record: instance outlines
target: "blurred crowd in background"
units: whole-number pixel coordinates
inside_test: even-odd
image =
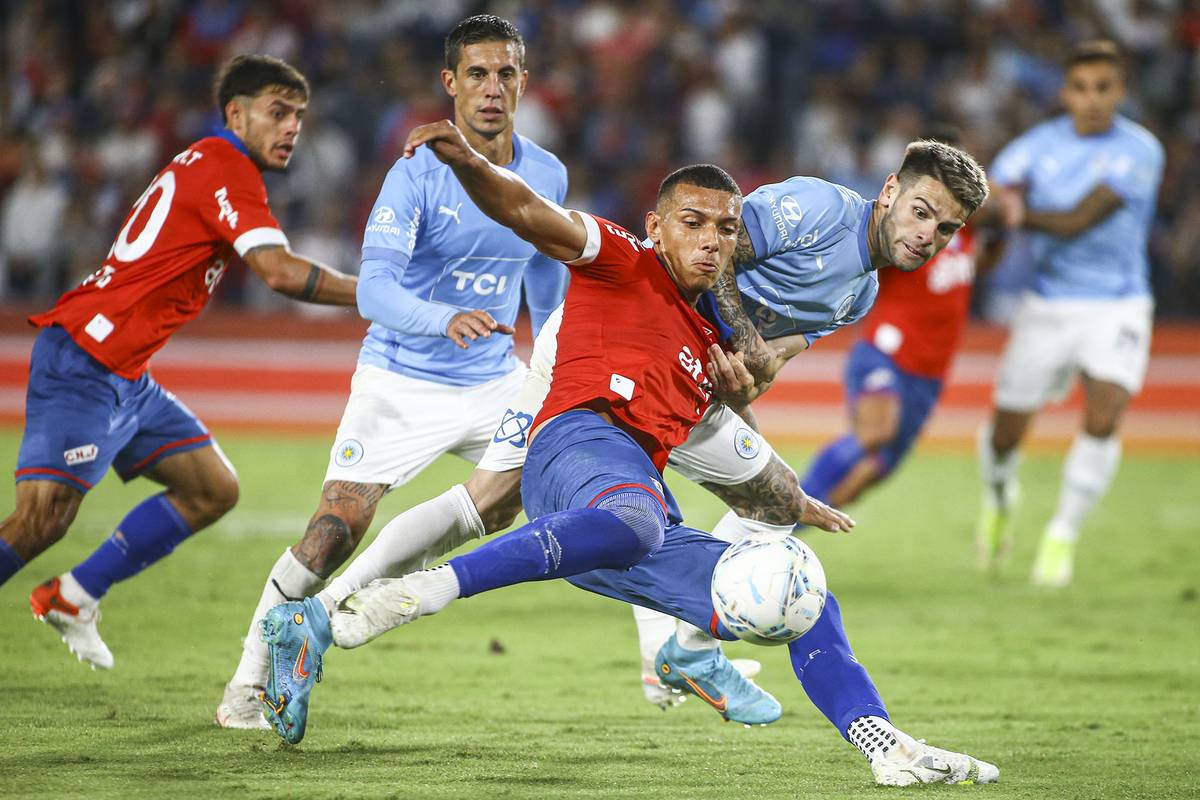
[[[572,181],[568,202],[639,230],[662,177],[675,165],[708,160],[730,169],[744,190],[796,174],[823,176],[873,197],[909,142],[937,125],[953,124],[962,132],[961,144],[986,164],[1008,140],[1056,111],[1061,59],[1070,43],[1099,36],[1113,38],[1128,51],[1130,97],[1122,111],[1147,127],[1164,143],[1168,159],[1150,252],[1159,317],[1200,317],[1200,0],[529,0],[520,3],[453,0],[8,0],[0,5],[0,302],[44,305],[99,266],[129,207],[168,158],[221,125],[209,91],[216,68],[233,53],[265,52],[288,60],[306,73],[314,90],[300,143],[288,174],[268,176],[271,203],[296,251],[356,271],[362,228],[380,185],[410,128],[453,113],[439,80],[444,35],[460,18],[482,11],[510,18],[526,37],[529,88],[519,108],[517,130],[559,155]],[[1015,245],[981,291],[978,309],[998,318],[1029,270]],[[267,308],[283,302],[241,272],[230,271],[217,302]]]

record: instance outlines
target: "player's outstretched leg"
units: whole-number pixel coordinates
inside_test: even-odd
[[[277,734],[291,744],[299,743],[305,734],[310,693],[315,683],[321,681],[323,654],[332,642],[328,612],[316,598],[308,598],[303,601],[283,603],[272,608],[261,622],[263,642],[267,645],[270,670],[262,700],[263,714]]]
[[[656,672],[661,681],[676,690],[697,696],[718,711],[723,718],[748,725],[757,724],[765,725],[778,720],[782,713],[782,707],[775,698],[740,673],[724,655],[717,640],[707,637],[681,642],[678,633],[671,636],[659,651],[656,660]]]

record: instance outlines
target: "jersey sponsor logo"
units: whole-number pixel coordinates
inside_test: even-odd
[[[498,277],[489,273],[478,274],[462,270],[452,270],[450,274],[457,280],[455,289],[460,292],[464,291],[469,283],[474,293],[481,295],[488,295],[502,293],[506,288],[508,276],[502,275]]]
[[[506,442],[519,449],[524,448],[527,443],[529,430],[532,425],[533,417],[529,414],[511,409],[507,409],[493,437],[493,442],[498,444]]]
[[[224,259],[216,259],[210,267],[206,271],[204,277],[205,285],[210,296],[213,293],[226,271],[227,263]]]
[[[364,449],[361,443],[355,439],[347,439],[338,444],[334,457],[335,464],[340,467],[349,467],[354,465],[362,460],[364,453]]]
[[[85,286],[94,282],[97,288],[103,288],[111,282],[116,270],[116,268],[109,265],[105,265],[87,277],[81,282],[80,287]]]
[[[702,358],[694,356],[688,346],[684,344],[678,356],[679,363],[693,380],[704,395],[706,399],[711,396],[712,385],[704,371],[704,363]]]
[[[438,213],[452,217],[456,223],[461,224],[460,211],[463,203],[459,202],[454,209],[452,209],[445,205],[439,205]]]
[[[214,196],[217,201],[220,211],[218,215],[218,222],[225,221],[232,230],[236,230],[238,222],[238,212],[234,210],[232,205],[228,198],[228,192],[227,187],[223,186],[214,193]]]
[[[793,228],[797,227],[803,219],[803,212],[797,200],[793,197],[789,195],[783,197],[779,202],[779,212],[784,222],[789,226]]]
[[[842,322],[849,313],[856,298],[856,294],[849,294],[842,302],[839,306],[833,317],[832,322],[836,324]]]
[[[112,332],[115,328],[115,324],[101,313],[97,313],[89,322],[84,329],[87,334],[97,342],[103,342]]]
[[[530,259],[486,256],[469,256],[451,260],[447,262],[428,296],[429,301],[468,308],[488,310],[501,309],[501,314],[506,316],[515,313],[523,272]]]
[[[974,281],[975,261],[973,256],[965,252],[950,252],[945,249],[934,262],[926,268],[927,278],[927,287],[932,294],[944,294],[959,286],[968,285]]]
[[[644,249],[640,241],[632,234],[627,231],[617,228],[609,224],[605,223],[605,228],[611,235],[619,237],[629,242],[632,248],[635,253],[640,252]]]
[[[97,444],[92,443],[65,450],[63,456],[66,464],[72,466],[88,463],[95,461],[99,452]]]
[[[759,453],[760,447],[760,440],[748,427],[738,427],[735,432],[734,441],[734,447],[737,454],[744,459],[751,460]]]
[[[382,206],[377,209],[372,218],[372,223],[365,228],[365,233],[378,233],[399,236],[405,233],[401,227],[394,224],[396,220],[396,212],[390,206]],[[416,232],[419,226],[420,210],[414,208],[414,216],[411,222],[409,232],[409,247],[410,253],[415,245]]]

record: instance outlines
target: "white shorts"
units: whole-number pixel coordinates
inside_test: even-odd
[[[1010,324],[1010,334],[1002,359],[993,397],[996,408],[1028,413],[1066,396],[1077,374],[1081,372],[1096,380],[1120,385],[1134,396],[1140,391],[1146,374],[1152,330],[1153,303],[1149,296],[1108,300],[1050,300],[1028,292],[1023,298]]]
[[[716,404],[710,408],[691,432],[687,441],[672,451],[668,464],[691,481],[730,486],[740,484],[756,476],[766,467],[774,453],[769,443],[726,406]],[[505,410],[486,453],[478,464],[478,468],[501,472],[522,467],[527,453],[528,432],[549,391],[556,351],[556,337],[561,318],[561,307],[547,321],[538,337],[523,386],[513,405]]]
[[[405,376],[374,366],[360,365],[353,375],[351,391],[331,453],[325,480],[385,484],[393,488],[408,482],[442,454],[452,453],[474,463],[481,458],[492,439],[496,424],[520,389],[527,370],[522,363],[509,374],[476,386],[451,386]]]

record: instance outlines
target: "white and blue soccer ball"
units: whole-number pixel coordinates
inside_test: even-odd
[[[716,563],[711,580],[711,597],[714,608],[725,627],[741,640],[762,645],[784,644],[797,639],[813,627],[823,610],[827,589],[824,571],[814,552],[798,538],[782,534],[752,534],[727,548]]]

